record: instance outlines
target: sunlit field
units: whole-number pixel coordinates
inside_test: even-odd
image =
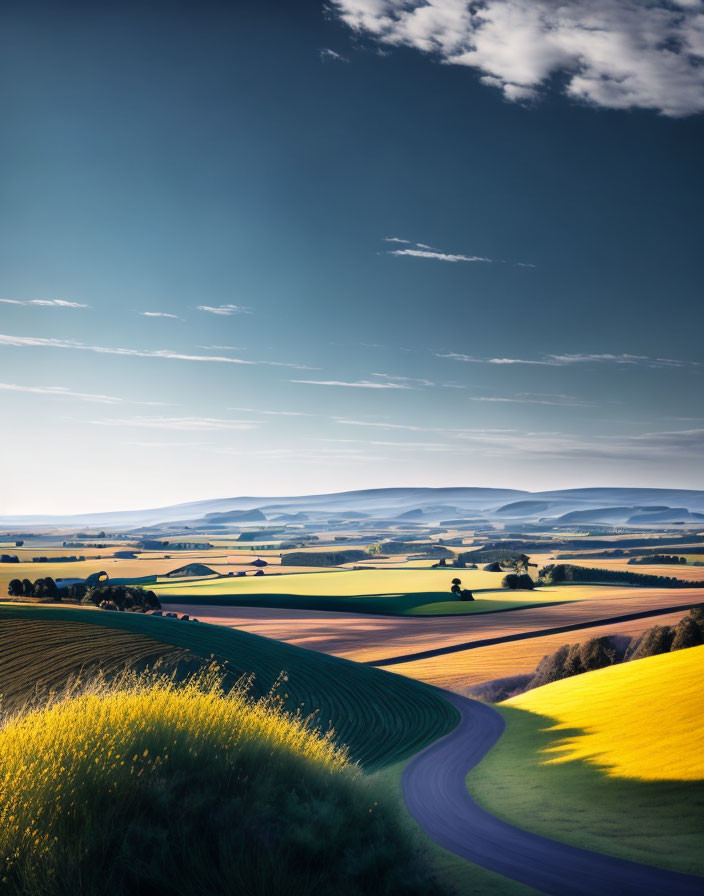
[[[631,622],[598,626],[578,630],[573,633],[563,633],[492,645],[400,664],[393,667],[393,671],[463,694],[471,687],[491,680],[533,672],[543,656],[552,653],[564,644],[581,642],[609,635],[636,636],[654,625],[675,625],[682,617],[682,611],[657,617],[649,617]]]
[[[106,894],[120,896],[143,890],[147,880],[152,892],[201,892],[205,880],[210,893],[311,894],[311,889],[355,895],[382,884],[385,893],[417,896],[428,891],[432,879],[392,795],[349,763],[346,752],[335,744],[332,734],[320,734],[302,717],[284,711],[275,696],[254,701],[242,686],[223,693],[218,670],[205,671],[196,679],[177,686],[168,678],[126,676],[111,685],[99,685],[13,720],[0,731],[0,870],[3,894]]]
[[[511,699],[505,705],[556,719],[553,733],[560,739],[545,761],[560,762],[582,759],[599,766],[610,776],[649,780],[704,780],[704,707],[701,675],[704,668],[704,647],[694,647],[600,670],[547,685]],[[573,729],[583,733],[572,735]]]
[[[499,706],[508,728],[494,749],[468,777],[469,791],[490,811],[519,826],[590,849],[686,872],[704,874],[701,833],[704,828],[704,722],[701,681],[704,647],[694,647],[579,675],[530,691]]]

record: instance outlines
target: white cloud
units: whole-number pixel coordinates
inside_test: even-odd
[[[162,312],[143,311],[138,313],[141,314],[139,315],[151,318],[165,318],[178,320],[182,320],[184,319],[175,314]]]
[[[324,48],[319,51],[320,57],[322,61],[326,61],[349,62],[349,60],[345,57],[339,53],[329,48]]]
[[[89,345],[75,341],[54,338],[13,336],[5,334],[0,334],[0,346],[55,348],[88,351],[101,354],[189,361],[251,365],[257,362],[219,356],[185,354],[168,350],[141,350],[122,348],[112,348],[100,346]]]
[[[24,300],[0,299],[0,303],[21,306],[49,307],[74,309],[91,307],[86,304],[57,299],[51,300],[36,299],[23,301]]]
[[[544,355],[542,359],[527,359],[502,357],[484,358],[460,353],[450,352],[448,353],[435,353],[436,357],[468,363],[473,363],[499,365],[530,365],[559,367],[577,364],[596,364],[639,365],[656,368],[663,367],[697,367],[701,366],[700,362],[677,359],[660,358],[624,353],[588,353],[554,354]]]
[[[411,47],[447,63],[472,67],[482,74],[481,82],[502,90],[507,101],[533,101],[556,75],[568,97],[599,107],[615,109],[651,109],[672,117],[704,112],[704,15],[700,0],[647,0],[503,0],[331,0],[331,6],[349,27],[386,45]]]
[[[405,384],[393,382],[372,382],[364,380],[362,381],[339,381],[309,380],[293,379],[288,382],[321,386],[357,388],[370,389],[401,389],[405,390],[412,388]]]
[[[406,256],[436,260],[453,263],[460,262],[491,262],[491,259],[485,257],[464,255],[465,254],[450,254],[437,251],[429,251],[425,249],[417,249],[405,249],[389,250],[387,254],[395,256]]]
[[[197,417],[153,417],[137,416],[129,418],[96,420],[90,421],[96,425],[115,427],[140,427],[164,430],[193,431],[210,431],[233,430],[243,431],[255,429],[259,426],[258,422],[217,418]]]
[[[277,410],[266,410],[259,408],[233,407],[227,410],[242,411],[250,413],[257,413],[265,415],[295,417],[311,417],[316,415],[304,412]]]
[[[4,383],[0,383],[0,391],[5,391],[40,395],[49,397],[66,398],[83,401],[107,404],[116,404],[125,403],[158,406],[162,406],[166,403],[143,401],[132,401],[120,397],[98,394],[77,392],[61,386],[32,386]]]
[[[394,237],[385,237],[382,239],[386,242],[400,244],[411,245],[411,241],[405,239]]]
[[[384,373],[372,373],[372,376],[391,382],[397,382],[431,387],[437,384],[427,379],[413,377],[392,375]]]
[[[196,309],[202,311],[216,315],[227,316],[238,314],[250,314],[252,313],[251,309],[233,304],[224,304],[217,306],[198,305]]]

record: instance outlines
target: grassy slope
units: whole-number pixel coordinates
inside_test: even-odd
[[[503,575],[481,571],[458,571],[464,585],[474,589],[476,601],[466,602],[452,599],[449,590],[453,575],[453,570],[394,570],[362,570],[239,578],[229,578],[182,583],[174,582],[160,583],[153,588],[164,603],[204,603],[221,606],[257,606],[394,615],[463,615],[539,605],[580,598],[579,592],[568,593],[564,591],[512,592],[497,589]]]
[[[339,740],[349,746],[352,756],[368,769],[379,768],[409,756],[454,727],[458,718],[455,710],[431,688],[400,676],[228,628],[144,615],[44,605],[35,606],[0,604],[0,634],[6,620],[47,620],[73,626],[74,630],[66,632],[66,651],[73,651],[77,640],[85,637],[85,624],[143,636],[166,645],[183,649],[206,659],[212,655],[224,662],[234,676],[254,674],[254,694],[267,693],[283,670],[289,675],[284,687],[289,708],[301,706],[306,713],[318,710],[318,717],[325,728],[331,723]],[[25,641],[30,644],[35,636],[28,627]],[[124,659],[132,658],[129,649]]]
[[[153,588],[165,605],[217,606],[264,607],[286,609],[298,609],[398,616],[462,616],[561,603],[565,600],[545,600],[545,593],[496,591],[486,592],[475,592],[475,601],[447,600],[447,593],[373,594],[354,597],[347,597],[268,593],[249,595],[245,594],[205,593],[199,589],[192,592],[184,585],[176,596],[172,591]]]
[[[453,578],[458,577],[462,580],[463,586],[472,589],[498,589],[503,575],[480,570],[424,569],[364,569],[281,574],[275,578],[270,574],[258,577],[246,577],[190,583],[186,586],[177,583],[160,585],[160,590],[182,594],[187,586],[189,593],[228,594],[264,594],[273,592],[299,595],[348,597],[365,595],[406,594],[429,592],[449,592]]]
[[[531,691],[498,707],[507,721],[507,733],[468,779],[469,789],[482,805],[511,823],[576,845],[645,863],[704,875],[704,853],[701,848],[701,832],[704,828],[704,725],[702,714],[701,675],[704,646],[593,672]]]

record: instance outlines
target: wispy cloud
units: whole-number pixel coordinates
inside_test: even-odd
[[[437,385],[432,381],[422,378],[392,375],[384,373],[372,373],[371,376],[392,382],[397,382],[415,385],[431,387]]]
[[[479,256],[460,254],[453,254],[437,251],[430,251],[426,249],[416,248],[406,248],[404,249],[388,250],[386,254],[394,256],[405,256],[436,260],[446,262],[456,263],[457,262],[483,262],[490,263],[491,259]]]
[[[122,356],[150,358],[187,361],[231,364],[242,365],[253,365],[257,362],[221,356],[205,355],[195,355],[168,350],[141,350],[125,348],[115,348],[85,344],[77,341],[54,338],[23,336],[13,336],[5,334],[0,334],[0,346],[51,348],[70,350],[90,351],[95,353]]]
[[[505,99],[512,102],[533,102],[550,83],[574,100],[609,109],[651,109],[672,117],[704,112],[704,27],[702,23],[702,4],[696,0],[567,0],[558,4],[551,0],[483,0],[477,4],[461,0],[331,0],[330,6],[356,34],[365,34],[383,45],[411,47],[444,63],[467,66],[478,71],[484,84],[501,90]]]
[[[88,402],[107,404],[134,404],[154,406],[166,406],[166,403],[140,400],[132,400],[119,397],[101,394],[86,393],[74,391],[66,387],[53,385],[45,386],[33,386],[5,383],[0,383],[0,391],[24,393],[59,398],[65,398]]]
[[[514,396],[507,397],[499,396],[470,396],[468,400],[476,402],[521,404],[525,404],[584,407],[593,406],[593,403],[580,400],[573,396],[569,395],[546,393],[519,393]]]
[[[267,410],[259,408],[236,407],[232,407],[227,409],[229,410],[248,413],[256,413],[271,416],[302,417],[312,417],[317,415],[309,413],[297,411],[279,410]]]
[[[137,416],[128,418],[95,420],[91,421],[95,425],[124,428],[139,427],[163,430],[194,431],[213,431],[232,430],[243,431],[257,429],[259,425],[256,421],[232,420],[220,418],[198,417],[156,417]]]
[[[75,309],[82,309],[90,307],[89,305],[75,302],[57,299],[51,300],[38,299],[26,300],[0,299],[0,303],[21,306],[50,307],[54,308]]]
[[[184,320],[177,315],[171,313],[147,311],[143,311],[138,313],[141,315],[150,318],[163,318],[179,320]]]
[[[410,424],[402,424],[379,421],[366,421],[344,418],[333,418],[337,424],[352,426],[368,427],[377,428],[388,430],[397,430],[417,432],[438,432],[443,430],[431,427],[426,427]]]
[[[324,48],[319,51],[320,58],[323,61],[349,62],[349,59],[345,57],[341,54],[329,48]]]
[[[250,314],[252,313],[251,309],[233,304],[222,304],[217,306],[199,305],[196,309],[202,311],[216,315],[225,316],[229,316],[239,314]]]
[[[510,365],[549,366],[556,367],[583,364],[639,365],[656,368],[661,367],[701,367],[701,362],[676,359],[660,358],[624,353],[595,353],[549,354],[537,359],[499,357],[485,358],[459,353],[449,352],[447,353],[435,353],[436,357],[468,363],[500,365]]]
[[[293,379],[288,382],[320,386],[353,388],[372,389],[387,389],[407,390],[413,388],[407,384],[392,382],[373,382],[365,380],[359,381],[312,380]]]
[[[400,244],[408,245],[412,245],[411,241],[404,239],[396,237],[385,237],[382,239],[386,242]]]
[[[237,346],[221,345],[198,345],[195,347],[202,349],[208,350],[223,351],[245,351],[246,347]]]

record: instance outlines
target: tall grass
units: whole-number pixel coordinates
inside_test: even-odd
[[[398,819],[394,801],[380,799],[368,780],[336,744],[332,733],[322,734],[303,716],[284,711],[277,691],[258,701],[249,696],[246,681],[225,694],[218,668],[211,667],[180,685],[167,676],[126,674],[112,683],[102,680],[72,689],[42,708],[30,708],[6,722],[0,733],[0,890],[11,895],[92,896],[231,894],[250,896],[277,894],[417,894],[439,892],[421,862],[411,836]]]

